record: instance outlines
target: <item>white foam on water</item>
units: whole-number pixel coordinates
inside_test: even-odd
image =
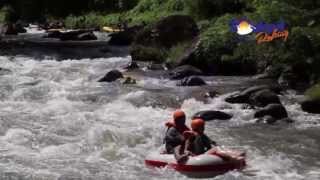
[[[24,57],[16,57],[10,58],[0,55],[0,67],[9,69],[13,72],[0,77],[0,88],[5,94],[0,102],[0,174],[3,179],[15,178],[26,179],[116,179],[190,179],[170,169],[152,170],[145,167],[144,159],[148,153],[156,150],[162,143],[162,139],[165,132],[164,122],[171,118],[173,109],[144,106],[138,107],[132,104],[130,100],[143,97],[147,91],[141,90],[123,91],[119,96],[115,96],[113,100],[92,102],[82,100],[82,97],[90,96],[99,96],[99,93],[106,91],[106,95],[113,96],[111,90],[123,87],[113,83],[97,83],[97,80],[104,76],[109,70],[121,67],[131,61],[130,57],[121,58],[69,60],[59,62],[52,60],[37,61]],[[252,146],[239,144],[239,138],[228,136],[227,128],[241,126],[254,123],[253,115],[254,111],[242,109],[242,105],[225,103],[224,98],[228,95],[224,95],[204,103],[193,99],[185,100],[181,107],[186,112],[189,124],[191,115],[201,110],[220,110],[234,115],[229,122],[208,122],[207,132],[210,137],[215,137],[217,141],[227,145],[240,146],[247,149],[249,169],[255,172],[230,172],[215,178],[228,180],[239,179],[277,179],[281,180],[290,179],[316,179],[320,176],[316,169],[311,170],[306,173],[299,170],[299,162],[280,152],[271,152]],[[168,88],[173,86],[174,82],[164,79],[158,80],[151,78],[138,80],[138,86],[162,87]],[[287,106],[291,116],[301,118],[303,122],[315,121],[317,116],[302,113],[295,103]],[[301,122],[299,126],[305,124]]]

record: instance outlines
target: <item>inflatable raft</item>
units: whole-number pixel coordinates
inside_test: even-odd
[[[105,32],[110,32],[108,33],[116,32],[120,32],[121,30],[120,29],[106,26],[101,28],[103,29],[102,30]]]
[[[245,157],[245,153],[235,151],[218,149],[213,149],[202,155],[194,156],[189,156],[188,160],[184,163],[178,164],[173,154],[161,154],[162,151],[154,152],[147,156],[145,163],[148,167],[161,168],[165,167],[172,168],[181,173],[190,177],[194,177],[203,178],[213,177],[218,175],[223,174],[229,171],[242,169],[246,166]],[[233,158],[226,158],[225,155],[232,157]]]

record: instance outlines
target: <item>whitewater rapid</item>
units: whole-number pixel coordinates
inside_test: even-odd
[[[71,60],[57,61],[53,59],[36,60],[25,57],[11,56],[0,56],[0,67],[10,70],[0,74],[0,179],[65,180],[84,180],[183,179],[189,179],[169,169],[165,169],[154,171],[145,167],[144,158],[150,152],[155,150],[161,145],[163,136],[165,131],[164,122],[169,119],[174,108],[159,103],[159,94],[175,101],[175,94],[164,93],[160,90],[177,89],[181,92],[185,90],[181,87],[175,87],[175,82],[162,78],[158,79],[153,77],[137,77],[137,85],[123,85],[117,82],[113,83],[100,83],[96,82],[109,70],[123,67],[130,61],[130,57]],[[249,109],[243,109],[242,105],[230,104],[223,101],[224,95],[205,103],[192,98],[183,100],[181,107],[190,119],[191,115],[201,110],[216,109],[230,113],[234,116],[229,122],[208,122],[206,132],[221,145],[247,150],[249,167],[243,172],[230,172],[214,179],[231,180],[235,179],[254,180],[274,179],[278,180],[293,179],[301,180],[306,179],[320,179],[320,159],[319,155],[320,145],[320,116],[310,114],[302,112],[299,106],[294,100],[299,97],[293,93],[289,93],[281,98],[289,112],[289,116],[295,119],[295,123],[290,125],[286,124],[273,126],[255,123],[253,116],[254,111]],[[208,83],[228,83],[220,79]]]

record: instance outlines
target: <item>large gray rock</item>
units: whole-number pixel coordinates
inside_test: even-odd
[[[302,110],[306,112],[311,113],[320,114],[320,99],[316,99],[312,100],[310,99],[306,99],[308,100],[305,100],[300,103],[301,105]]]
[[[103,77],[103,78],[98,81],[99,82],[112,82],[117,80],[118,79],[123,78],[123,74],[118,70],[113,70],[109,72]]]
[[[202,111],[198,112],[192,116],[192,119],[195,119],[200,118],[204,120],[204,121],[217,120],[228,120],[232,118],[232,115],[230,115],[224,112],[218,111],[208,110],[210,111]]]
[[[123,31],[113,33],[109,35],[110,39],[108,43],[110,44],[108,45],[121,46],[126,46],[131,45],[131,44],[134,40],[137,35],[137,33],[143,29],[145,27],[142,25],[140,26],[133,26],[128,28]]]
[[[225,101],[231,103],[243,103],[261,106],[264,106],[271,103],[278,103],[278,97],[275,96],[280,93],[281,89],[281,87],[276,85],[270,86],[265,85],[261,85],[259,86],[255,86],[248,88],[241,92],[233,94],[228,97],[226,97]]]
[[[194,67],[189,65],[182,65],[184,66],[180,66],[172,70],[171,71],[169,74],[170,79],[173,80],[177,80],[182,79],[186,77],[199,75],[203,75],[203,72],[197,68]]]
[[[191,77],[187,77],[181,80],[176,84],[179,86],[201,86],[206,85],[206,82],[202,79],[199,77],[193,76],[189,76]]]
[[[255,118],[261,118],[265,116],[270,116],[277,120],[289,117],[288,116],[288,114],[284,106],[280,104],[269,104],[269,105],[257,111],[254,115]]]
[[[281,103],[279,97],[273,92],[267,89],[253,93],[249,98],[250,104],[257,106],[259,106],[263,107],[268,105],[269,104],[279,104]]]

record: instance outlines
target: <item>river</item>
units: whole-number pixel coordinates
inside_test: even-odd
[[[189,87],[176,87],[174,82],[162,77],[140,73],[133,73],[138,80],[136,85],[124,85],[118,82],[110,83],[100,83],[96,82],[109,70],[123,67],[131,60],[130,56],[80,59],[66,59],[62,61],[52,58],[35,59],[28,56],[16,55],[0,56],[0,67],[11,70],[0,73],[0,179],[43,180],[89,180],[178,179],[190,179],[169,169],[155,170],[148,169],[144,164],[144,159],[149,152],[154,151],[161,145],[163,136],[165,132],[164,122],[171,118],[172,113],[178,105],[186,112],[189,125],[191,115],[199,111],[211,109],[220,110],[233,114],[233,118],[229,121],[208,122],[206,130],[208,135],[222,145],[246,150],[248,166],[243,172],[230,172],[214,178],[218,180],[285,180],[289,179],[298,180],[315,180],[320,179],[320,133],[320,116],[302,112],[296,100],[302,97],[291,91],[286,92],[280,99],[296,123],[290,124],[268,125],[255,123],[253,116],[254,111],[249,109],[243,109],[241,104],[228,104],[223,100],[226,94],[204,102],[192,96],[200,89]],[[222,89],[236,90],[240,86],[250,81],[250,77],[210,77],[206,79],[210,85]]]

